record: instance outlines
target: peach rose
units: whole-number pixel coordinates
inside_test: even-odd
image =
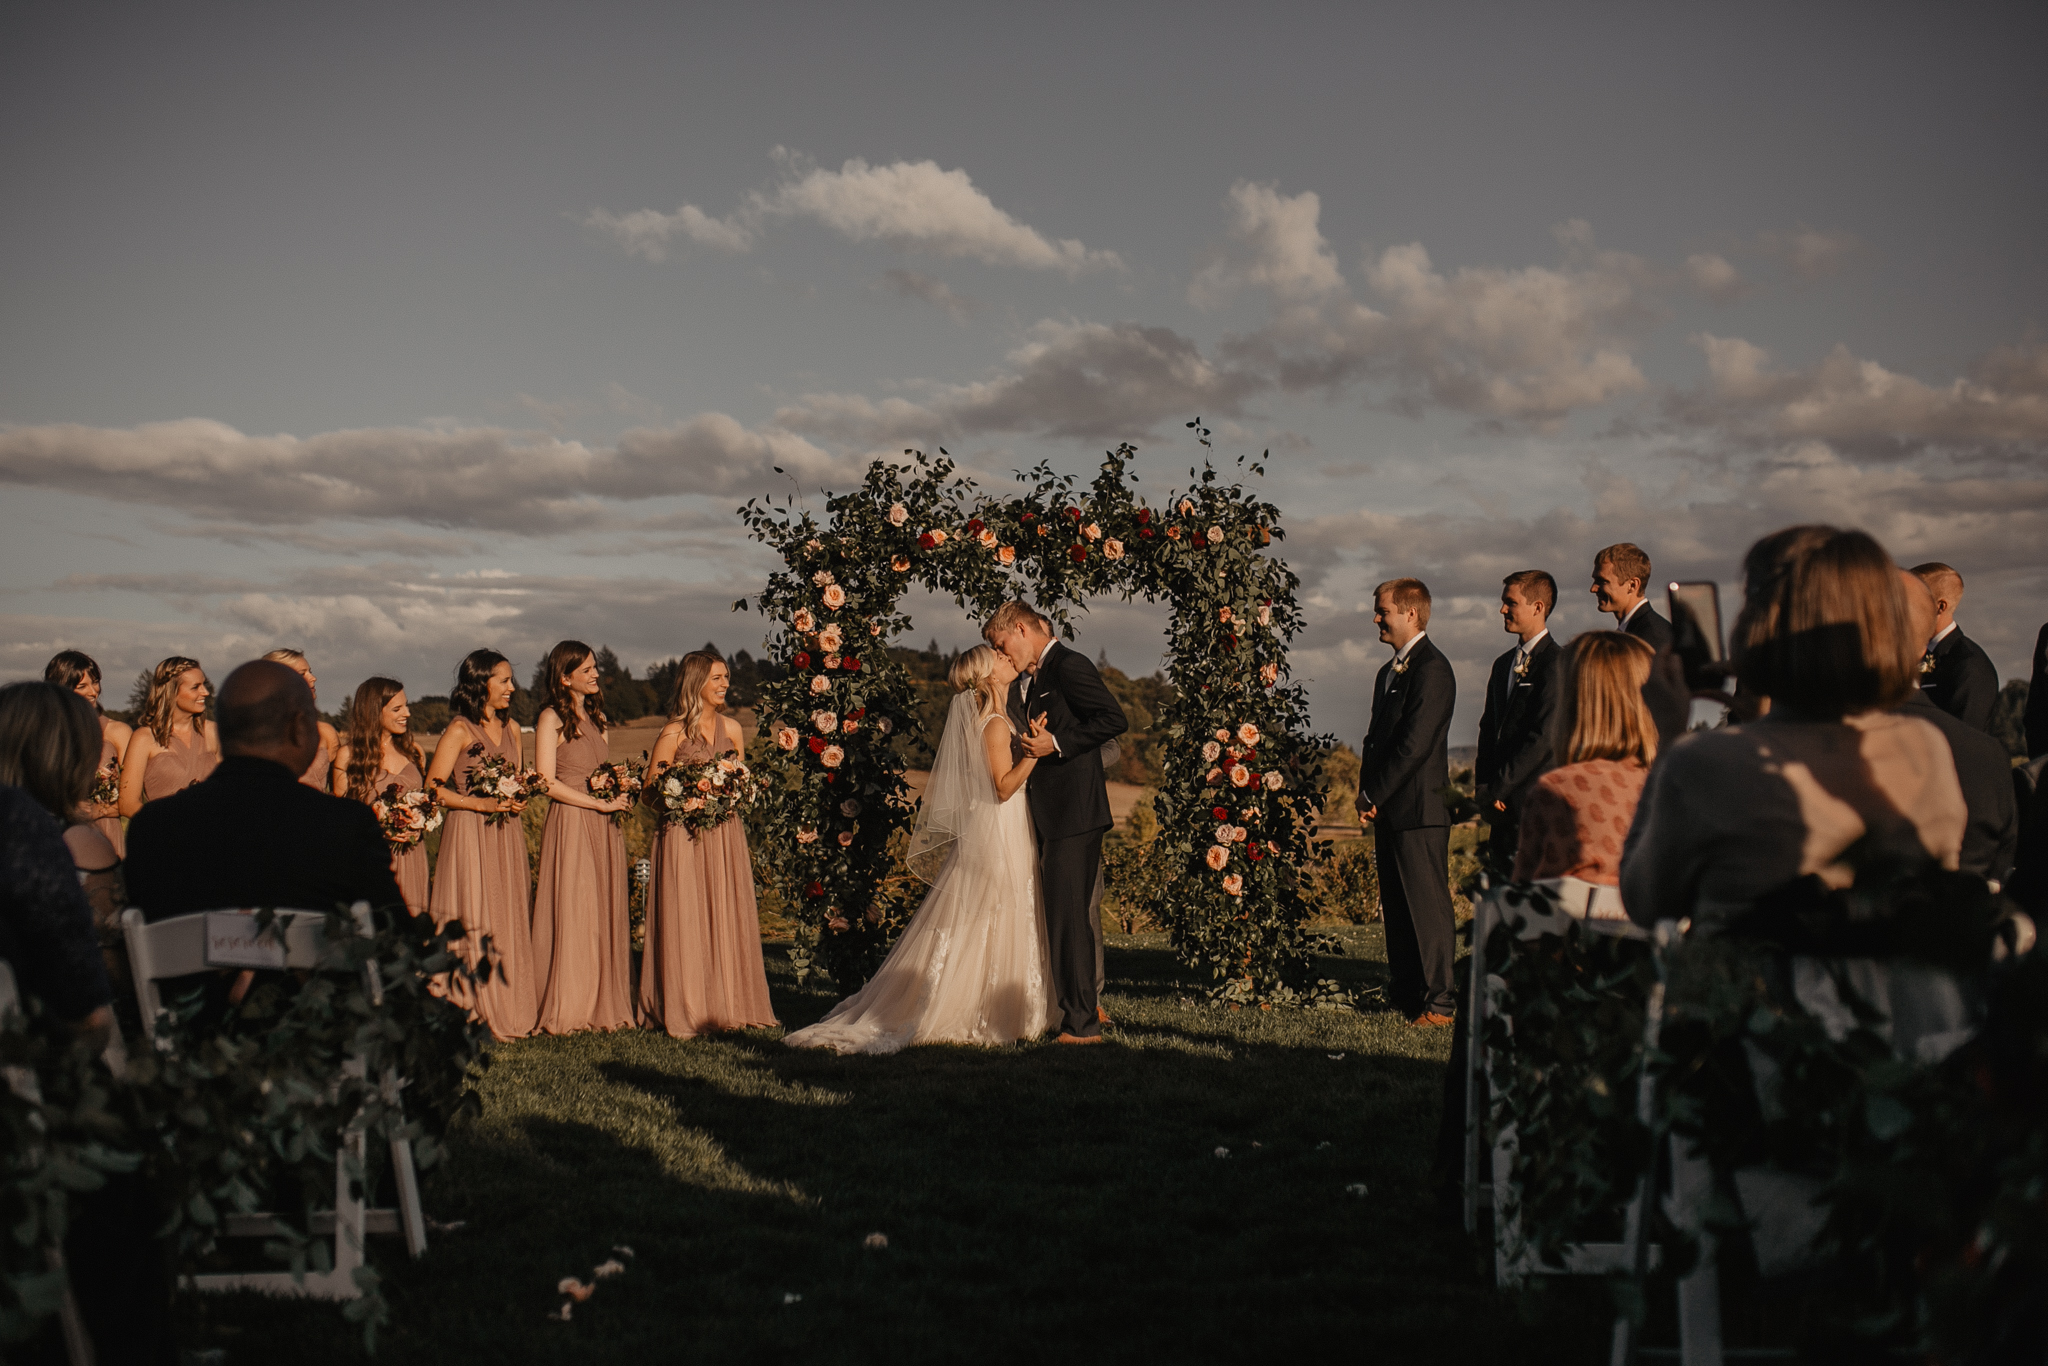
[[[1204,760],[1213,764],[1220,756],[1222,747],[1215,741],[1207,741],[1202,748],[1202,753]]]
[[[798,733],[793,727],[783,726],[776,731],[775,740],[777,745],[785,750],[794,750],[800,738]]]
[[[926,534],[930,536],[935,546],[941,546],[946,543],[949,533],[940,528],[933,528]]]
[[[1190,499],[1184,499],[1179,505],[1179,511],[1183,514],[1189,514],[1193,512],[1195,508],[1194,502]]]
[[[1250,722],[1242,724],[1237,730],[1237,739],[1246,746],[1255,746],[1261,738],[1258,728]]]
[[[908,571],[912,565],[908,556],[901,554],[892,555],[891,567],[894,572],[903,573]]]
[[[1284,774],[1278,769],[1268,771],[1262,779],[1264,787],[1270,791],[1279,791],[1285,786]]]
[[[1230,771],[1230,780],[1233,786],[1241,788],[1248,786],[1255,780],[1255,776],[1247,769],[1241,765],[1233,767]]]
[[[1218,618],[1220,622],[1227,623],[1231,621],[1233,615],[1232,610],[1229,606],[1225,606],[1218,609]]]
[[[828,609],[837,610],[845,605],[846,599],[846,594],[843,588],[836,584],[826,584],[823,590],[822,599]]]
[[[831,685],[829,679],[822,674],[813,677],[810,686],[810,691],[814,694],[823,694],[829,691]]]
[[[805,549],[807,553],[815,554],[822,550],[822,544],[818,539],[814,538],[806,542]]]
[[[1227,894],[1234,896],[1241,896],[1243,889],[1243,878],[1235,873],[1224,877],[1222,885]]]
[[[816,842],[819,837],[818,831],[812,827],[801,827],[797,834],[798,843],[807,845]]]
[[[844,751],[838,746],[831,745],[822,750],[821,761],[826,768],[836,768],[843,764],[845,757]]]
[[[807,609],[799,609],[792,618],[792,625],[799,632],[808,633],[814,630],[816,623],[812,613]]]
[[[835,581],[832,572],[822,570],[814,573],[813,578],[814,585],[819,586],[829,585]]]
[[[1098,540],[1102,538],[1102,532],[1098,524],[1090,523],[1081,529],[1082,536],[1090,540]]]
[[[1259,607],[1256,615],[1258,624],[1262,626],[1270,626],[1272,618],[1272,610],[1269,602]]]
[[[811,718],[814,728],[821,733],[830,733],[837,729],[838,717],[833,711],[825,710],[819,710],[812,713]]]
[[[819,647],[828,652],[837,652],[842,646],[842,635],[839,626],[835,624],[828,624],[819,634]]]
[[[996,548],[998,539],[994,530],[984,528],[979,534],[977,539],[984,548]]]
[[[889,521],[893,526],[901,527],[907,522],[909,514],[904,505],[897,503],[891,506],[887,515]]]
[[[1233,827],[1227,824],[1221,824],[1216,827],[1216,842],[1220,845],[1227,845],[1233,841]]]
[[[837,670],[841,665],[842,660],[840,655],[835,653],[824,656],[824,667],[828,670]]]
[[[1036,526],[1036,534],[1041,537],[1049,536],[1049,529],[1045,524],[1041,523]]]
[[[1277,664],[1269,663],[1260,668],[1260,676],[1264,684],[1269,687],[1276,685],[1279,674],[1279,670]]]
[[[1219,768],[1212,767],[1206,776],[1205,782],[1211,785],[1215,784],[1221,776],[1222,770]]]
[[[1119,539],[1111,538],[1104,542],[1103,550],[1106,559],[1113,561],[1120,560],[1124,554],[1124,545]]]
[[[1167,527],[1166,534],[1169,540],[1179,541],[1181,535],[1181,530],[1178,525]]]
[[[1248,836],[1247,828],[1240,826],[1234,826],[1231,833],[1233,842],[1242,843],[1246,841]]]
[[[877,719],[875,724],[878,734],[887,735],[893,730],[893,723],[891,719],[885,716]]]
[[[997,554],[998,562],[1004,566],[1012,565],[1016,557],[1016,552],[1014,546],[1005,545],[998,547]]]
[[[853,832],[849,831],[843,831],[836,837],[841,848],[850,847],[853,842],[855,837]]]
[[[859,728],[859,721],[856,719],[847,719],[842,722],[842,733],[849,734],[856,732]]]
[[[1220,544],[1224,538],[1222,527],[1213,524],[1208,530],[1207,535],[1208,542],[1213,545]]]
[[[1231,852],[1227,846],[1220,844],[1213,845],[1206,855],[1207,866],[1212,870],[1220,871],[1227,865]]]

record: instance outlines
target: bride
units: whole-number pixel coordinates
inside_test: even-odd
[[[1037,760],[1027,756],[1012,764],[1012,732],[1003,701],[1017,671],[1001,653],[983,644],[957,659],[949,676],[956,690],[911,840],[908,865],[932,887],[901,938],[871,980],[818,1023],[785,1036],[784,1043],[797,1047],[829,1047],[840,1053],[893,1053],[909,1045],[944,1042],[996,1045],[1037,1037],[1058,1023],[1041,902],[1034,831],[1022,788]]]

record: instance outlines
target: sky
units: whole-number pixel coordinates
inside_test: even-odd
[[[761,619],[728,611],[775,567],[734,515],[749,496],[849,488],[869,459],[942,446],[989,482],[1044,459],[1084,476],[1121,440],[1139,446],[1140,489],[1163,495],[1201,454],[1184,423],[1202,416],[1222,458],[1264,452],[1309,619],[1291,658],[1319,727],[1356,742],[1379,663],[1370,589],[1398,574],[1423,577],[1463,691],[1452,742],[1475,733],[1502,575],[1545,567],[1560,581],[1559,635],[1602,626],[1586,588],[1594,550],[1627,539],[1650,552],[1657,579],[1733,579],[1745,546],[1777,526],[1815,520],[1870,529],[1902,564],[1946,560],[1969,584],[1959,618],[2008,676],[2023,676],[2048,603],[2048,80],[2048,11],[2037,5],[585,5],[45,6],[13,16],[0,73],[0,678],[29,677],[60,647],[94,654],[118,702],[135,672],[174,652],[224,670],[279,644],[310,654],[329,710],[373,671],[442,694],[462,653],[490,644],[526,667],[563,636],[609,645],[635,669],[706,642],[760,652]],[[1080,646],[1133,673],[1159,667],[1166,605],[1109,599],[1080,619]],[[967,645],[978,630],[950,601],[915,600],[912,644]]]

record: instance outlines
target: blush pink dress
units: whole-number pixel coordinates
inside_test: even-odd
[[[330,791],[330,781],[333,755],[322,738],[313,760],[298,780],[303,784],[310,786],[324,793]]]
[[[492,969],[490,980],[474,991],[459,982],[447,995],[470,1008],[500,1041],[531,1035],[536,1022],[539,980],[533,959],[529,925],[529,867],[524,828],[516,813],[493,826],[484,813],[450,808],[443,823],[428,905],[437,925],[459,919],[469,932],[460,949],[473,967],[487,936]],[[499,742],[493,743],[481,728],[461,719],[450,723],[465,727],[482,751],[460,757],[444,786],[463,795],[468,774],[482,757],[495,753],[523,766],[519,727],[504,721]],[[411,893],[400,880],[410,905]]]
[[[406,905],[414,915],[430,913],[430,876],[425,844],[423,840],[393,854],[393,872]],[[424,785],[423,778],[416,764],[405,760],[397,771],[381,770],[376,777],[373,791],[379,795],[395,784],[403,792],[419,791]]]
[[[146,801],[158,800],[203,781],[218,766],[219,756],[207,748],[204,737],[189,727],[181,726],[173,732],[170,744],[150,756],[144,769],[144,793]]]
[[[776,1025],[765,973],[753,874],[742,820],[736,817],[694,836],[678,821],[664,825],[654,847],[639,997],[642,1022],[682,1039],[720,1030]],[[674,760],[678,765],[703,763],[713,756],[712,748],[694,737],[682,743]],[[737,752],[727,736],[720,752]]]
[[[111,816],[97,817],[90,822],[91,827],[108,839],[118,857],[125,858],[124,824],[120,816],[116,814]],[[103,773],[118,767],[122,754],[121,749],[105,735],[103,726],[103,742],[98,772]]]
[[[550,1034],[622,1029],[635,1023],[631,976],[627,856],[622,832],[605,813],[553,801],[547,813],[540,854],[532,927],[536,972],[541,985],[539,1029]],[[576,739],[562,742],[556,752],[556,779],[580,792],[594,769],[607,758],[607,739],[598,727],[585,720]]]

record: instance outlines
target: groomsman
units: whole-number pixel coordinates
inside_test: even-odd
[[[1374,618],[1380,640],[1394,647],[1395,655],[1377,674],[1369,731],[1363,742],[1357,803],[1362,824],[1373,824],[1393,1001],[1416,1026],[1448,1026],[1454,1017],[1454,912],[1448,884],[1448,814],[1443,794],[1449,783],[1447,737],[1456,699],[1456,680],[1448,660],[1426,635],[1432,599],[1421,581],[1402,577],[1376,588]]]
[[[1496,883],[1510,878],[1517,846],[1522,799],[1538,777],[1556,766],[1551,734],[1560,692],[1561,650],[1546,625],[1558,595],[1554,578],[1545,571],[1525,569],[1504,578],[1500,610],[1505,631],[1518,637],[1519,645],[1501,654],[1492,665],[1479,731],[1475,778],[1479,799],[1491,831],[1486,851],[1486,864]]]
[[[2014,769],[2004,744],[1939,709],[1925,691],[1914,690],[1897,710],[1904,715],[1918,715],[1944,732],[1968,813],[1959,859],[1959,871],[2001,882],[2010,880],[2019,838],[2020,811]],[[1911,625],[1923,640],[1932,633],[1938,607],[1934,596],[1916,574],[1900,570]]]
[[[1690,716],[1690,696],[1682,682],[1683,674],[1672,651],[1674,628],[1649,605],[1646,594],[1653,572],[1649,556],[1636,545],[1624,542],[1607,547],[1596,553],[1590,590],[1600,610],[1616,616],[1616,629],[1644,640],[1657,653],[1650,678],[1643,688],[1643,697],[1659,730],[1660,748],[1666,748],[1686,731]]]
[[[1961,631],[1954,618],[1964,594],[1965,584],[1958,571],[1943,563],[1928,562],[1911,570],[1934,596],[1937,612],[1933,633],[1920,666],[1920,688],[1938,708],[1988,734],[1999,689],[1998,671],[1984,650]]]

